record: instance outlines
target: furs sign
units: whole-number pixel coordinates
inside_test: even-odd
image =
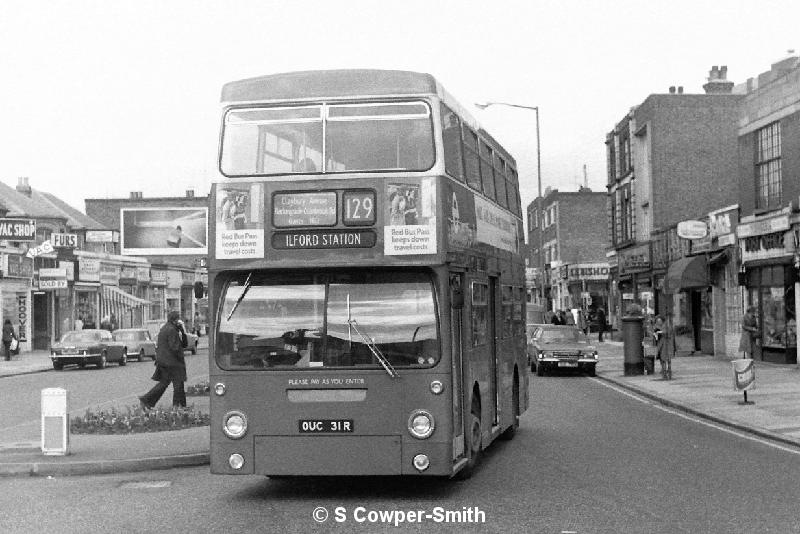
[[[0,240],[17,241],[35,241],[36,235],[36,220],[30,219],[0,218]]]

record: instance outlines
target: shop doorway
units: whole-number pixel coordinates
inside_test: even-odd
[[[50,316],[48,306],[48,296],[46,292],[33,292],[33,319],[32,346],[33,350],[49,350],[50,346]]]

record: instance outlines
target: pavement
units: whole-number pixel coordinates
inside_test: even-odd
[[[743,393],[734,391],[732,361],[738,356],[680,355],[673,360],[673,380],[663,381],[659,375],[624,376],[624,347],[620,341],[598,342],[600,356],[596,378],[675,409],[722,425],[800,448],[800,369],[796,366],[755,361],[755,388],[748,391],[748,398],[753,404],[741,404]],[[123,435],[69,435],[69,455],[48,457],[41,452],[40,442],[0,443],[0,476],[60,476],[128,472],[205,465],[209,463],[209,431],[207,426],[185,430]],[[0,384],[3,377],[53,370],[46,351],[36,351],[21,355],[11,362],[0,361]]]

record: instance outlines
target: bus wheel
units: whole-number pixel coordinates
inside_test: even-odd
[[[482,432],[480,416],[480,405],[473,402],[473,407],[469,417],[469,434],[468,439],[469,453],[467,464],[455,477],[458,480],[465,480],[471,477],[478,463],[481,451],[481,440]]]
[[[107,359],[106,353],[104,350],[101,354],[100,358],[96,365],[98,369],[103,369],[106,367]]]
[[[503,440],[508,441],[514,438],[517,429],[519,425],[520,410],[519,407],[519,383],[517,374],[515,372],[512,393],[513,397],[512,402],[512,407],[513,421],[511,425],[503,431],[504,432],[498,437]]]

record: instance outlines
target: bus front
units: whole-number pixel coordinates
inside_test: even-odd
[[[209,266],[209,301],[214,322],[210,352],[211,410],[211,472],[220,474],[319,475],[453,474],[453,400],[446,331],[448,278],[438,240],[436,155],[432,97],[374,97],[329,95],[331,83],[324,83],[316,94],[290,100],[240,95],[224,103],[220,159],[221,180],[212,187],[213,218]],[[316,87],[312,80],[296,87]]]

